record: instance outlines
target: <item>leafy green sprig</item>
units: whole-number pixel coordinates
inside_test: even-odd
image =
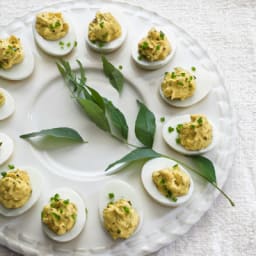
[[[86,79],[85,72],[79,59],[78,61],[80,77],[76,78],[76,73],[72,71],[69,63],[62,60],[57,65],[59,70],[71,91],[74,97],[84,110],[90,119],[100,128],[108,132],[116,138],[130,145],[127,141],[128,135],[128,126],[125,117],[121,111],[113,105],[113,103],[99,94],[96,90],[86,85]],[[156,128],[154,114],[142,102],[138,101],[139,109],[135,124],[135,134],[137,138],[144,146],[140,147],[134,146],[136,148],[120,159],[108,166],[105,171],[108,172],[113,166],[120,165],[122,166],[114,171],[116,172],[128,165],[138,161],[145,161],[159,157],[165,157],[173,160],[200,176],[218,190],[230,203],[233,207],[235,205],[231,198],[220,188],[218,186],[214,166],[210,159],[202,156],[191,156],[189,157],[195,165],[195,168],[181,161],[157,152],[152,149]],[[111,81],[119,81],[117,77],[113,78],[116,68],[104,57],[102,58],[105,75],[109,77],[111,85],[120,92],[122,88],[114,85]],[[107,67],[112,72],[106,72],[104,65],[108,65],[112,65]],[[114,129],[118,132],[118,136],[114,133]]]
[[[46,136],[59,139],[66,139],[71,140],[75,142],[79,142],[81,143],[85,142],[86,143],[77,131],[71,128],[67,127],[57,127],[59,128],[54,128],[42,130],[37,132],[28,133],[26,134],[20,135],[20,138],[26,139],[30,139],[34,137],[42,137]]]
[[[94,89],[86,84],[87,81],[84,68],[79,60],[77,60],[79,67],[79,76],[77,76],[75,72],[73,72],[68,61],[61,60],[57,65],[58,68],[73,96],[86,114],[99,128],[109,133],[117,139],[127,143],[128,133],[128,126],[125,117],[121,111],[110,101],[106,98],[102,96]],[[108,66],[108,71],[104,71],[111,76],[110,81],[120,81],[120,71],[116,69],[113,65],[103,58],[105,68],[106,70]],[[118,87],[118,92],[122,87]],[[114,84],[117,82],[113,82]]]

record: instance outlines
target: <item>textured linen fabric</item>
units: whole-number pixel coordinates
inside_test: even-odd
[[[126,2],[146,7],[148,9],[156,11],[163,16],[171,19],[193,35],[208,51],[211,57],[217,64],[225,78],[226,86],[230,94],[234,110],[237,116],[238,133],[233,145],[237,145],[237,154],[229,177],[225,185],[224,189],[236,203],[236,207],[231,207],[223,197],[219,196],[210,209],[190,231],[167,247],[154,254],[158,256],[236,256],[256,256],[256,160],[256,128],[256,27],[256,0],[169,0],[126,0]],[[12,21],[16,17],[24,15],[31,9],[48,4],[60,2],[56,0],[0,0],[0,25],[4,25]],[[11,256],[16,254],[0,246],[0,256]]]

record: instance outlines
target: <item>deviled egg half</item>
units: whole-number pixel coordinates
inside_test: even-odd
[[[10,80],[21,80],[26,78],[30,76],[34,69],[34,57],[32,52],[25,40],[20,39],[14,35],[8,37],[0,40],[0,77]]]
[[[120,180],[114,180],[105,184],[100,194],[99,201],[99,210],[100,218],[105,229],[110,235],[114,240],[119,239],[126,239],[132,236],[137,233],[140,229],[142,225],[143,219],[143,214],[140,202],[135,190],[131,186],[125,182]]]
[[[86,209],[83,201],[81,197],[76,192],[71,189],[67,188],[60,188],[53,191],[48,203],[44,207],[41,213],[41,217],[43,230],[48,237],[56,241],[61,242],[67,242],[73,239],[79,235],[83,229],[85,225],[86,221]]]
[[[160,157],[147,161],[144,165],[142,169],[141,176],[142,182],[145,189],[152,198],[161,204],[174,207],[178,206],[186,202],[190,199],[194,189],[193,181],[188,171],[176,162],[168,158]]]
[[[14,150],[14,144],[12,139],[7,135],[3,133],[0,133],[0,165],[4,164],[11,156]]]
[[[164,125],[162,129],[162,134],[165,141],[169,146],[178,152],[187,155],[196,155],[200,154],[205,153],[213,149],[216,145],[218,141],[218,134],[217,129],[211,121],[204,115],[198,114],[190,115],[177,116],[167,121]]]
[[[75,32],[71,21],[68,17],[60,12],[43,12],[36,15],[35,21],[33,25],[33,32],[35,40],[39,47],[45,52],[50,55],[55,56],[64,56],[70,53],[77,44]]]
[[[97,12],[95,18],[89,23],[88,28],[88,34],[86,38],[86,41],[90,48],[95,51],[101,53],[109,53],[114,51],[118,49],[124,42],[126,38],[127,33],[127,29],[126,25],[121,16],[118,12],[103,12],[99,11],[101,12]]]
[[[15,103],[13,98],[8,91],[2,88],[0,88],[0,120],[3,120],[7,118],[11,115],[12,115],[15,110]]]
[[[166,29],[161,30],[161,29],[157,30],[156,28],[151,28],[148,32],[146,37],[143,38],[138,41],[134,45],[132,49],[132,56],[137,65],[143,68],[143,69],[152,70],[158,69],[168,64],[174,55],[176,50],[176,45],[169,31],[165,32]]]
[[[0,186],[0,214],[8,217],[17,216],[22,214],[27,211],[36,203],[40,196],[41,192],[42,177],[38,170],[37,170],[32,167],[18,167],[20,168],[11,167],[12,169],[1,173]]]
[[[193,66],[189,69],[185,69],[181,67],[176,67],[171,71],[165,73],[164,78],[161,84],[160,89],[160,94],[164,101],[173,106],[178,107],[187,107],[192,105],[202,100],[211,90],[214,84],[215,79],[211,73],[201,68],[197,68]]]

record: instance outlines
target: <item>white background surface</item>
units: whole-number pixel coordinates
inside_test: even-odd
[[[209,51],[211,57],[217,64],[225,77],[227,87],[230,93],[234,109],[237,115],[238,138],[234,142],[237,146],[237,156],[224,189],[235,201],[236,207],[232,208],[225,199],[220,196],[201,220],[186,234],[168,247],[161,250],[155,255],[185,256],[189,255],[206,256],[226,255],[237,256],[251,256],[256,255],[256,172],[255,168],[256,160],[256,139],[256,109],[255,104],[256,84],[256,0],[193,0],[189,1],[185,0],[136,0],[130,0],[125,2],[134,3],[155,11],[168,18],[188,31]],[[0,0],[0,25],[5,25],[16,17],[24,15],[31,9],[51,3],[61,2],[57,0],[7,0]],[[0,256],[16,255],[0,247]]]

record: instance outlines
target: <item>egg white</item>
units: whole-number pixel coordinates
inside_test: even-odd
[[[183,168],[179,163],[179,165],[180,169],[189,176],[190,180],[190,187],[187,195],[177,197],[177,201],[176,202],[172,201],[159,192],[156,186],[153,181],[152,176],[153,172],[158,170],[163,169],[174,166],[174,165],[178,164],[178,163],[170,159],[162,157],[160,157],[147,161],[142,168],[141,176],[142,182],[144,186],[145,189],[151,197],[159,203],[166,206],[176,207],[186,202],[191,198],[194,188],[194,184],[192,179],[191,176],[187,170]]]
[[[164,101],[170,105],[172,106],[179,107],[188,107],[192,105],[197,103],[207,96],[208,94],[211,90],[216,82],[214,76],[209,72],[204,69],[200,68],[197,67],[195,72],[190,71],[191,68],[192,67],[185,69],[191,72],[189,73],[196,76],[196,81],[195,79],[196,84],[196,88],[194,94],[190,97],[186,99],[182,100],[171,100],[165,97],[162,90],[161,85],[160,86],[160,94]]]
[[[176,47],[177,47],[175,40],[175,36],[174,36],[172,31],[170,31],[167,27],[161,28],[158,27],[155,29],[163,31],[170,43],[171,47],[171,51],[167,57],[163,60],[155,61],[148,61],[145,59],[139,59],[138,44],[141,39],[147,36],[149,29],[140,35],[140,38],[137,38],[134,43],[132,47],[132,57],[136,64],[140,67],[146,70],[154,70],[159,69],[166,65],[170,62],[174,55],[176,51]]]
[[[127,35],[127,25],[118,11],[112,10],[111,9],[111,13],[116,19],[119,23],[122,29],[121,36],[110,42],[104,42],[102,46],[99,46],[99,42],[94,43],[89,40],[88,35],[88,31],[86,37],[86,41],[89,47],[96,52],[101,53],[110,53],[116,50],[121,47],[125,40]],[[109,12],[108,10],[100,10],[100,12],[104,13]]]
[[[24,206],[21,207],[16,209],[8,209],[4,207],[0,204],[0,214],[1,214],[7,217],[13,217],[18,216],[24,213],[30,209],[38,200],[40,196],[41,192],[41,186],[43,178],[42,177],[41,173],[36,169],[32,167],[29,166],[25,167],[18,167],[18,169],[23,170],[27,172],[30,178],[31,188],[32,186],[32,192],[31,196]],[[16,170],[16,169],[12,170],[10,170],[7,172],[12,172]]]
[[[185,149],[182,145],[176,143],[176,139],[178,136],[178,134],[176,130],[176,126],[179,124],[182,124],[186,122],[190,122],[190,115],[183,115],[181,116],[177,116],[167,121],[164,125],[162,129],[162,135],[166,143],[173,149],[180,153],[187,155],[197,155],[205,153],[213,149],[216,145],[218,141],[218,131],[216,127],[212,121],[207,118],[209,122],[212,126],[213,134],[213,138],[211,144],[207,147],[203,149],[193,151]],[[170,132],[168,131],[168,127],[170,127],[170,126],[174,128],[174,131]]]
[[[139,232],[142,226],[143,222],[143,214],[142,205],[137,195],[137,192],[127,183],[123,181],[119,180],[113,180],[106,183],[100,193],[99,198],[99,213],[102,224],[104,223],[103,215],[103,211],[111,201],[109,198],[109,193],[113,193],[114,195],[113,202],[117,201],[121,199],[123,199],[131,201],[133,209],[134,208],[135,208],[140,218],[138,226],[134,233],[133,232],[132,236]]]
[[[69,25],[69,29],[67,34],[63,37],[57,40],[52,41],[44,39],[37,31],[35,27],[36,19],[34,21],[33,26],[32,24],[34,38],[38,46],[46,53],[52,56],[56,56],[59,57],[64,56],[70,53],[73,49],[75,45],[76,40],[76,36],[73,24],[69,17],[63,14],[63,18]],[[60,41],[64,43],[64,48],[62,49],[60,43],[59,45]],[[70,47],[67,46],[67,43],[70,43]]]
[[[3,120],[7,118],[13,114],[15,110],[15,102],[13,98],[10,93],[6,90],[2,88],[0,88],[0,93],[4,93],[3,94],[5,98],[5,102],[4,105],[0,106],[0,120]]]
[[[0,148],[0,165],[4,164],[11,156],[14,150],[14,144],[12,139],[7,135],[3,133],[0,133],[0,142],[2,142],[2,144]]]
[[[8,80],[12,80],[16,81],[25,79],[29,77],[32,73],[35,65],[34,56],[29,45],[25,40],[21,40],[21,42],[24,52],[24,57],[23,61],[19,63],[12,66],[12,68],[5,70],[1,68],[0,69],[0,77]]]
[[[66,233],[62,235],[58,235],[51,231],[43,222],[42,225],[43,230],[48,237],[55,241],[60,242],[67,242],[74,239],[75,238],[80,234],[84,227],[86,222],[86,210],[84,202],[78,193],[77,193],[73,190],[69,188],[63,187],[64,188],[59,188],[55,190],[49,195],[49,200],[43,205],[47,205],[49,202],[51,197],[55,195],[55,194],[59,194],[61,199],[69,199],[70,201],[71,202],[75,204],[77,208],[77,217],[76,222],[72,229],[70,230]]]

